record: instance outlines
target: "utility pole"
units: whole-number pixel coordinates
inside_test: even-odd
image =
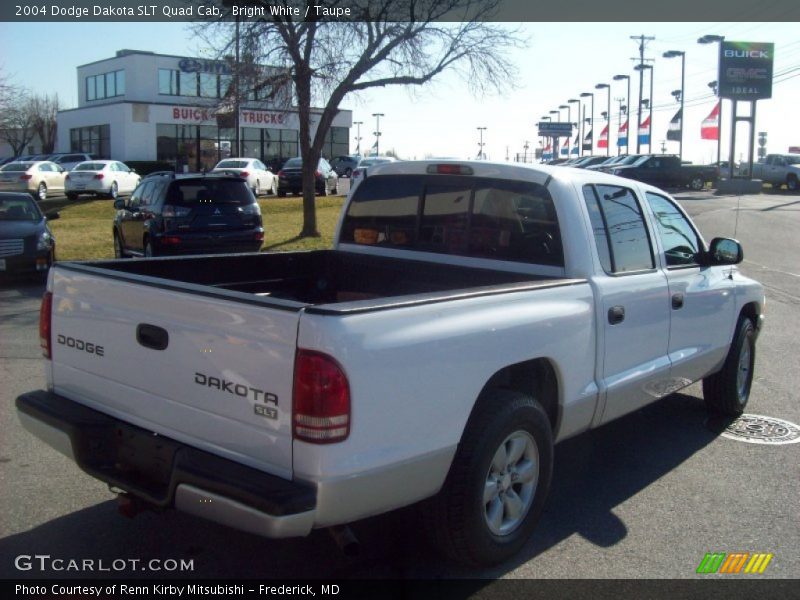
[[[637,127],[636,131],[637,141],[637,153],[640,153],[639,131],[641,124],[642,105],[643,85],[643,72],[645,63],[653,60],[651,59],[645,59],[644,55],[647,43],[656,39],[654,36],[649,36],[641,35],[639,36],[630,36],[630,39],[639,42],[639,63],[638,67],[639,73],[639,99],[637,115]],[[652,134],[652,124],[651,126],[651,136]],[[628,133],[630,136],[630,131]]]
[[[485,127],[477,127],[480,136],[479,143],[479,149],[478,160],[483,160],[485,157],[483,149],[484,147],[483,136],[483,132],[488,128],[484,126]]]

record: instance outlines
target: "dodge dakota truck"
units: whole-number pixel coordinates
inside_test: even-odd
[[[716,238],[707,243],[679,205],[657,188],[606,174],[553,167],[450,161],[416,161],[377,165],[344,205],[332,250],[62,263],[53,266],[41,307],[40,332],[47,388],[21,395],[16,402],[21,424],[129,502],[180,510],[242,530],[275,538],[307,535],[312,529],[334,527],[417,503],[425,530],[446,556],[466,564],[485,565],[508,559],[528,540],[542,511],[552,478],[554,443],[602,425],[701,379],[706,404],[712,411],[740,415],[749,398],[764,301],[763,288],[738,271],[743,249],[734,239]]]
[[[771,184],[774,188],[779,188],[784,185],[791,191],[797,191],[800,180],[800,154],[768,154],[763,161],[753,164],[752,179],[761,179],[763,182]]]

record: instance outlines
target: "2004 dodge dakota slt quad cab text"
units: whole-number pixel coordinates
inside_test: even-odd
[[[748,400],[764,300],[763,287],[738,272],[743,250],[735,240],[716,238],[707,245],[683,210],[664,192],[641,183],[587,171],[478,162],[419,161],[379,165],[359,184],[342,210],[334,250],[56,264],[51,272],[39,320],[48,387],[17,398],[22,425],[126,498],[161,507],[174,507],[233,527],[271,537],[304,536],[315,528],[339,525],[419,502],[426,529],[444,554],[465,564],[491,564],[508,558],[525,543],[540,516],[551,481],[554,443],[605,423],[699,380],[710,410],[740,415]]]

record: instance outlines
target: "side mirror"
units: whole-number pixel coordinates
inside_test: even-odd
[[[736,240],[728,238],[714,238],[711,242],[708,254],[710,265],[732,265],[741,263],[743,259],[743,250],[741,244]]]
[[[56,211],[48,213],[45,214],[45,218],[49,221],[51,221],[56,220],[60,218],[60,213]]]
[[[125,200],[121,198],[117,198],[114,202],[114,207],[115,209],[120,210],[125,208]]]

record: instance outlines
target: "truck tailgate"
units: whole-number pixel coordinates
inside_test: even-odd
[[[300,311],[239,303],[191,291],[179,291],[55,267],[53,275],[52,342],[52,379],[54,392],[156,433],[285,478],[292,477],[291,392]]]

